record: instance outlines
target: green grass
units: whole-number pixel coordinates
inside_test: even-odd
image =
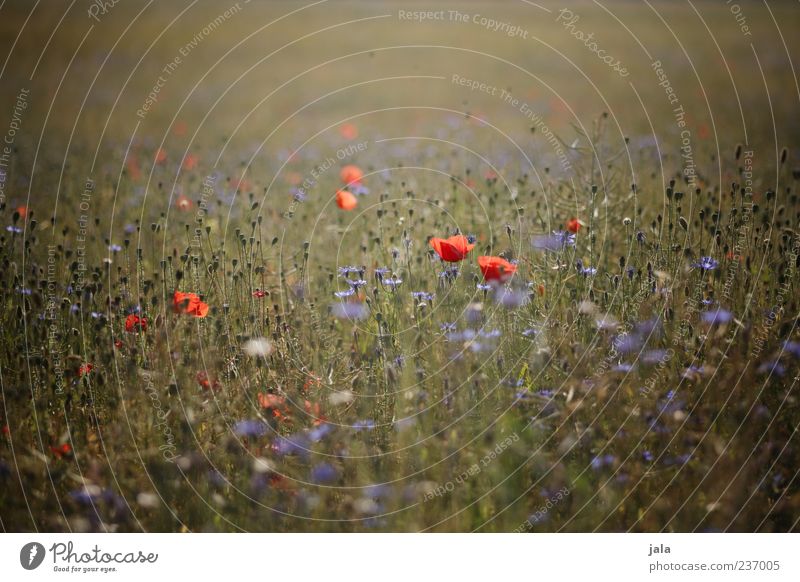
[[[472,22],[403,23],[396,14],[412,5],[341,3],[306,8],[262,29],[272,20],[302,7],[294,3],[244,4],[166,73],[163,68],[227,7],[206,2],[143,8],[124,1],[94,24],[83,11],[67,14],[42,59],[38,57],[63,12],[43,12],[24,26],[2,78],[0,134],[22,88],[31,89],[8,168],[2,207],[0,307],[0,525],[7,531],[793,531],[797,529],[797,268],[797,90],[787,55],[796,58],[795,9],[771,5],[787,47],[764,6],[745,4],[751,36],[744,35],[727,7],[713,4],[574,4],[577,24],[631,72],[623,79],[556,21],[557,14],[523,3],[452,6],[528,30],[528,39],[493,33]],[[476,236],[476,247],[450,277],[427,242],[458,232]],[[362,167],[366,192],[353,212],[337,209],[334,197],[345,164]],[[480,290],[479,255],[501,255],[519,265],[503,289]],[[28,14],[24,4],[0,8],[0,49],[7,55]],[[580,218],[575,244],[544,252],[532,243]],[[173,292],[196,292],[210,308],[204,319],[175,312]],[[349,299],[333,296],[349,286],[337,270],[350,264],[365,284]],[[679,101],[672,105],[651,64],[659,59]],[[342,300],[365,310],[358,322],[335,316]],[[159,99],[145,115],[136,115],[161,74]],[[126,332],[125,320],[134,311],[147,319],[147,330]],[[473,91],[452,81],[455,74],[498,90]],[[252,355],[248,340],[266,338],[269,354]],[[702,257],[713,257],[716,267],[699,268]],[[417,291],[436,294],[432,300],[411,297]],[[180,169],[188,153],[197,163]]]

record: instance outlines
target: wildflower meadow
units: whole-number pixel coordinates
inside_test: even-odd
[[[162,2],[7,2],[0,5],[0,527],[8,532],[797,532],[800,519],[799,375],[800,163],[798,5],[788,2],[445,2]]]

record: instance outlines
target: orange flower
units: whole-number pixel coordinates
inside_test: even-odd
[[[190,171],[194,169],[197,165],[198,161],[198,157],[193,154],[187,154],[183,161],[182,168],[186,171]]]
[[[358,135],[358,131],[357,126],[351,123],[344,123],[339,128],[339,132],[342,137],[348,140],[355,139]]]
[[[485,280],[489,281],[494,280],[503,281],[511,277],[516,271],[517,265],[511,263],[500,257],[492,256],[480,256],[478,259],[478,264]]]
[[[144,333],[147,329],[148,323],[146,317],[140,317],[134,314],[130,314],[126,319],[125,324],[125,328],[126,332],[130,333],[134,333],[140,329]]]
[[[352,184],[360,184],[363,178],[363,173],[361,169],[354,165],[346,165],[341,169],[340,173],[340,177],[342,181],[345,186]]]
[[[338,207],[346,211],[351,211],[357,207],[358,201],[355,195],[350,192],[346,190],[338,190],[336,194],[336,202]]]
[[[218,380],[211,381],[206,371],[200,370],[196,375],[196,379],[199,385],[205,390],[211,390],[216,391],[220,389],[220,384]]]
[[[16,209],[16,211],[23,220],[27,216],[28,210],[27,206],[21,206]]]
[[[163,164],[166,162],[167,158],[167,152],[163,148],[159,148],[156,153],[155,156],[155,163],[158,164]]]
[[[570,218],[566,223],[566,229],[573,234],[578,232],[582,226],[580,222],[577,218]]]
[[[474,248],[475,244],[470,242],[468,238],[462,235],[457,235],[444,239],[434,237],[430,239],[429,243],[442,260],[449,262],[458,262],[464,259],[469,252]]]
[[[93,370],[95,366],[94,365],[90,363],[86,363],[79,366],[77,374],[78,374],[78,377],[82,377],[88,374]]]
[[[179,210],[186,211],[192,208],[192,201],[185,195],[181,194],[176,200],[176,205]]]
[[[50,449],[54,456],[59,459],[63,458],[63,457],[71,454],[72,450],[71,446],[68,442],[58,446],[51,446]]]
[[[202,318],[208,314],[209,308],[208,304],[200,300],[199,296],[194,293],[186,293],[175,291],[173,299],[174,311],[177,313],[187,314]]]
[[[308,400],[304,400],[304,406],[305,410],[313,419],[313,423],[316,427],[323,423],[327,419],[321,413],[321,408],[318,402],[313,403]]]

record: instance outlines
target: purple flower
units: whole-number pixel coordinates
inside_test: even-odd
[[[531,244],[535,250],[555,252],[561,251],[566,247],[575,245],[576,238],[574,234],[564,231],[554,231],[549,235],[538,235],[533,238]]]
[[[709,256],[704,256],[697,262],[691,265],[696,268],[700,268],[704,272],[711,270],[717,269],[719,264],[717,260]]]
[[[17,234],[23,233],[23,229],[17,226],[10,225],[6,227],[7,232],[8,231]]]
[[[381,281],[384,286],[388,287],[393,290],[403,283],[403,280],[398,277],[393,278],[388,278]]]
[[[537,329],[533,328],[528,328],[523,331],[522,330],[522,335],[527,338],[534,338],[539,332]]]
[[[786,369],[778,360],[773,360],[762,363],[758,368],[757,371],[760,374],[770,374],[781,377],[785,375]]]
[[[800,342],[787,340],[784,344],[784,350],[796,358],[800,358]]]
[[[455,331],[456,327],[456,322],[445,322],[441,324],[440,325],[440,329],[443,331],[451,332]]]
[[[334,295],[338,298],[343,298],[351,296],[355,294],[355,289],[351,287],[350,289],[335,292]]]
[[[448,267],[443,270],[438,276],[442,279],[455,279],[459,274],[460,272],[457,266],[451,266],[453,267]]]
[[[496,303],[506,308],[511,309],[517,308],[527,304],[529,300],[529,296],[527,292],[505,289],[501,289],[496,292],[495,297]]]
[[[332,425],[324,423],[309,431],[308,435],[309,439],[313,442],[318,442],[324,438],[324,437],[333,432],[334,429]]]
[[[718,309],[702,313],[701,318],[702,322],[710,326],[717,325],[724,325],[730,323],[733,318],[733,314],[729,311],[719,308]]]
[[[233,428],[234,433],[238,436],[243,437],[249,437],[253,438],[263,436],[267,431],[266,424],[259,420],[244,420],[236,423]]]
[[[411,293],[412,296],[419,301],[427,301],[429,302],[433,300],[436,294],[429,293],[424,291],[416,291]]]
[[[272,449],[278,454],[282,456],[289,455],[308,456],[310,443],[307,436],[299,433],[287,436],[279,436],[272,442]]]
[[[355,266],[343,266],[338,268],[339,276],[346,278],[350,276],[350,274],[358,274],[362,272],[362,268]]]
[[[612,466],[616,461],[616,457],[610,454],[606,454],[606,455],[594,457],[591,462],[591,466],[594,470],[598,470],[608,466]]]
[[[373,430],[376,426],[375,422],[369,418],[364,420],[357,420],[352,426],[353,429],[357,431],[364,430]]]
[[[478,283],[476,286],[477,289],[484,292],[489,291],[493,288],[491,284],[483,283]]]
[[[374,269],[374,273],[377,278],[380,279],[389,274],[390,274],[391,270],[389,268],[385,267],[379,267]]]
[[[122,250],[122,248],[121,246],[116,244],[111,244],[113,245],[109,245],[108,250],[112,252],[118,252]]]
[[[369,313],[368,307],[361,303],[351,303],[336,303],[331,306],[331,311],[334,317],[341,319],[347,319],[355,321],[361,320],[367,317]]]
[[[311,471],[311,478],[312,482],[319,484],[331,483],[338,478],[338,472],[334,466],[328,463],[324,462],[314,466]]]

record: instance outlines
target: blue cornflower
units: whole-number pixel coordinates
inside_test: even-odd
[[[363,287],[367,285],[366,281],[362,279],[353,280],[347,279],[346,282],[352,287],[356,289]]]
[[[757,371],[760,374],[770,374],[781,377],[785,375],[786,370],[785,366],[776,360],[773,360],[762,363],[758,368]]]
[[[787,340],[784,344],[784,350],[789,353],[796,358],[800,358],[800,342]]]
[[[567,231],[562,231],[552,231],[553,236],[561,242],[562,247],[575,246],[576,240],[576,235]]]
[[[456,327],[456,322],[445,322],[441,324],[440,325],[440,329],[443,331],[451,332],[455,331]]]
[[[495,302],[505,308],[512,309],[520,307],[529,302],[529,296],[527,292],[504,289],[499,289],[495,295]]]
[[[108,250],[112,252],[118,252],[122,250],[122,248],[121,246],[116,244],[113,244],[108,246]]]
[[[386,267],[379,267],[374,269],[374,273],[377,278],[380,279],[387,275],[391,273],[390,269]]]
[[[483,291],[488,291],[492,289],[492,285],[485,283],[478,283],[476,286],[478,290]]]
[[[365,420],[357,420],[352,426],[353,429],[357,431],[364,430],[372,430],[376,427],[375,420],[367,419]]]
[[[335,292],[334,295],[339,298],[343,298],[351,296],[355,294],[355,289],[351,287],[350,289]]]
[[[718,309],[702,313],[701,318],[702,322],[708,325],[724,325],[731,322],[733,318],[733,314],[729,311],[719,308]]]
[[[716,269],[719,265],[718,261],[713,258],[709,256],[705,256],[691,266],[698,268],[705,272],[707,271]]]
[[[340,319],[362,320],[370,313],[368,309],[363,303],[337,303],[331,306],[331,311],[334,316]]]
[[[412,296],[419,301],[432,301],[436,295],[434,294],[423,291],[416,291],[411,293]]]
[[[537,329],[533,328],[528,328],[523,331],[522,330],[522,335],[527,338],[532,338],[536,336],[539,332]]]
[[[17,226],[11,225],[10,225],[6,227],[7,232],[8,231],[17,234],[23,233],[23,229]]]
[[[268,431],[266,426],[261,420],[244,420],[236,423],[233,428],[234,433],[238,436],[243,437],[259,437],[264,435]]]
[[[315,483],[321,484],[328,483],[335,481],[338,476],[338,472],[335,467],[328,463],[323,462],[314,466],[311,471],[311,480]]]
[[[382,279],[382,284],[388,287],[393,290],[403,283],[403,280],[398,277],[393,278]]]
[[[343,266],[338,268],[339,276],[347,278],[351,274],[358,274],[363,270],[359,267],[355,266]]]
[[[332,425],[324,423],[309,431],[308,436],[310,440],[314,442],[318,442],[324,438],[324,437],[333,432],[334,429]]]

